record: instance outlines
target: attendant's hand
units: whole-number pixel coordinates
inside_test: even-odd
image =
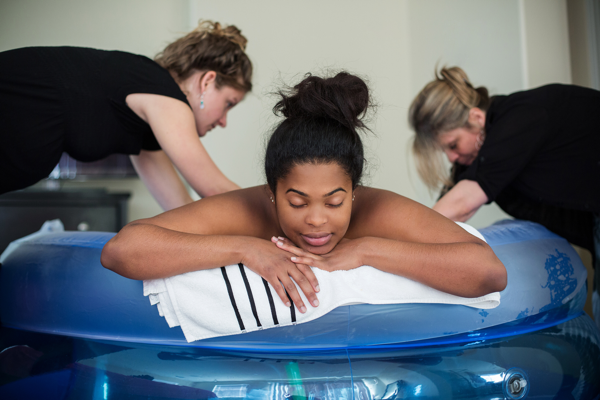
[[[289,259],[296,264],[301,271],[310,270],[310,266],[318,268],[326,271],[349,270],[362,266],[359,255],[359,239],[350,240],[345,238],[340,241],[332,251],[324,255],[316,255],[298,247],[287,238],[280,237],[278,238],[272,238],[272,242],[279,248],[295,255]]]
[[[272,246],[269,242],[261,239],[256,239],[251,242],[248,247],[242,260],[242,263],[256,273],[263,277],[275,290],[283,302],[287,307],[291,306],[288,295],[301,313],[305,313],[306,309],[305,305],[297,289],[296,284],[300,287],[306,297],[313,306],[317,307],[319,303],[315,292],[319,291],[316,277],[310,268],[299,268],[295,263],[291,261],[289,252]]]

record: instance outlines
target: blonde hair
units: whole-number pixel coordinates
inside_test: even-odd
[[[155,61],[174,75],[178,81],[184,80],[196,71],[215,71],[217,75],[215,83],[217,87],[228,86],[247,92],[251,90],[252,64],[245,51],[247,40],[238,28],[232,25],[223,27],[218,23],[206,20],[199,23],[198,27],[183,37],[170,44],[155,57]]]
[[[427,84],[416,97],[411,104],[409,111],[409,124],[415,132],[412,149],[416,161],[418,174],[430,190],[434,190],[443,185],[447,186],[453,183],[444,165],[443,156],[438,140],[439,134],[456,128],[468,126],[469,111],[476,106],[486,112],[490,102],[487,89],[483,87],[474,88],[470,82],[465,72],[459,67],[443,67],[439,72],[435,71],[435,79]]]

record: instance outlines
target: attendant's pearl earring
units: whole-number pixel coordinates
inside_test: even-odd
[[[200,97],[200,109],[204,109],[205,107],[204,102],[203,98],[204,100],[204,94],[202,93]]]
[[[270,197],[271,202],[274,203],[274,201],[273,197]]]
[[[355,196],[353,193],[352,201],[354,201],[355,197]]]
[[[479,150],[482,146],[485,140],[485,133],[482,127],[476,139],[476,149]]]

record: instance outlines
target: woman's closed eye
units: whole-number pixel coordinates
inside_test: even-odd
[[[342,202],[335,204],[328,204],[326,205],[333,208],[337,208],[342,206],[343,204],[343,200]]]
[[[301,208],[305,206],[307,205],[303,203],[304,204],[295,204],[291,202],[289,202],[290,206],[294,208]]]

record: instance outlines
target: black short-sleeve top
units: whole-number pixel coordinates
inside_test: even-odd
[[[12,90],[19,95],[20,106],[15,112],[23,113],[22,120],[33,118],[43,109],[50,110],[47,106],[49,100],[59,104],[61,124],[51,125],[38,134],[62,136],[62,151],[81,161],[96,161],[113,153],[130,154],[139,154],[140,150],[159,150],[160,146],[148,124],[134,113],[126,104],[126,96],[135,93],[146,93],[168,96],[188,104],[186,97],[168,71],[147,57],[120,51],[112,51],[75,47],[28,47],[2,53],[5,64],[10,64],[10,75],[4,77],[4,87],[14,83]],[[36,138],[28,138],[29,144]]]
[[[488,197],[489,202],[494,201],[507,187],[534,201],[570,209],[600,212],[600,91],[571,85],[552,84],[534,89],[515,93],[507,96],[495,96],[486,114],[486,139],[475,160],[458,178],[476,181]]]

